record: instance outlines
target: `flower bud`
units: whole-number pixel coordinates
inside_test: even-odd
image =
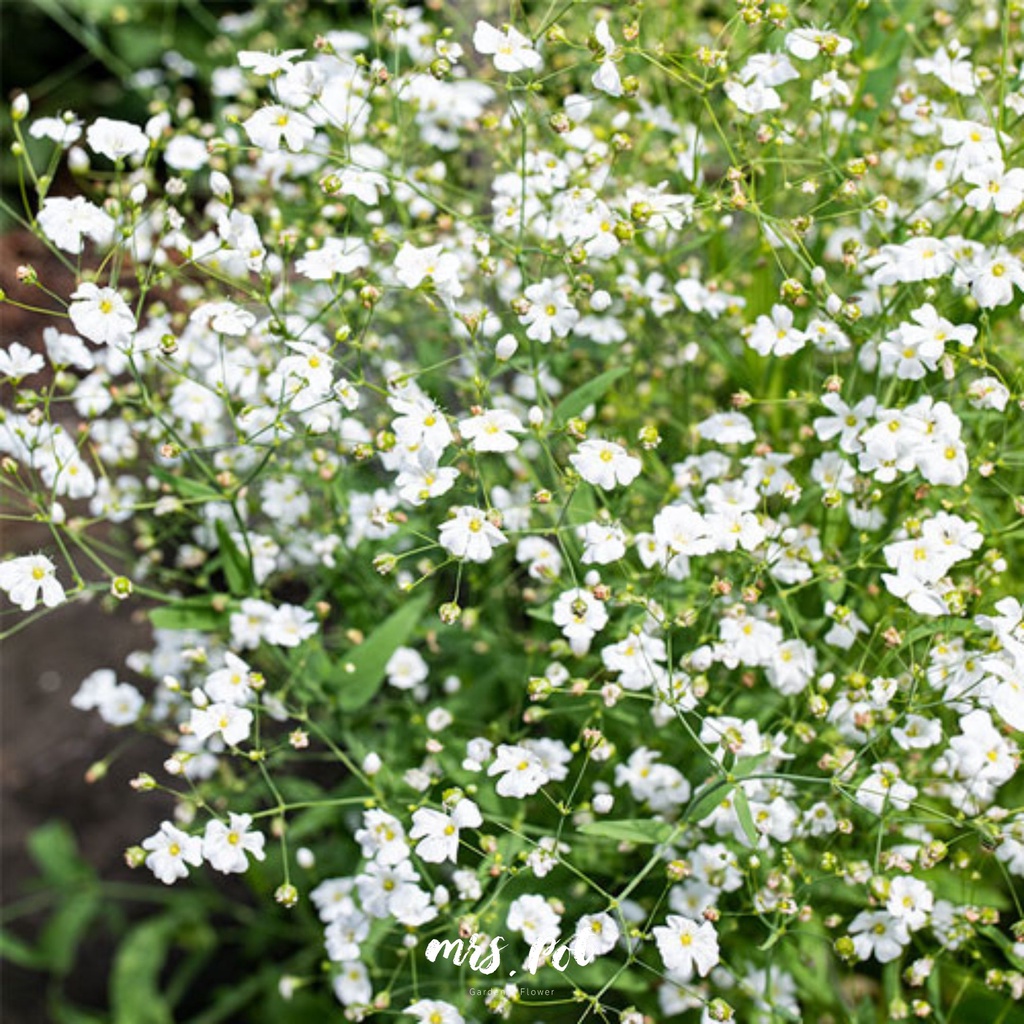
[[[505,334],[496,342],[495,349],[495,355],[498,360],[504,362],[512,358],[518,349],[518,340],[511,334]]]
[[[279,886],[275,892],[274,897],[276,902],[289,909],[295,906],[299,900],[299,894],[297,888],[288,882]]]

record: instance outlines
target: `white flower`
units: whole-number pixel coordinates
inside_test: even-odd
[[[1016,168],[1006,171],[1000,162],[969,168],[963,174],[963,181],[976,186],[965,198],[965,203],[974,209],[982,211],[992,208],[1002,214],[1012,213],[1024,200],[1024,169]]]
[[[586,914],[578,920],[574,943],[574,950],[584,958],[600,956],[611,951],[620,937],[620,928],[609,913]]]
[[[737,412],[716,413],[699,423],[697,428],[700,436],[704,439],[722,444],[747,444],[757,439],[750,420],[743,413]]]
[[[1001,412],[1005,410],[1010,397],[1010,391],[997,378],[986,376],[973,381],[969,386],[967,392],[970,401],[976,408],[989,409]]]
[[[284,647],[295,647],[316,633],[319,628],[313,612],[300,606],[286,604],[272,610],[263,628],[263,639],[268,643]]]
[[[129,683],[123,682],[110,688],[97,703],[96,708],[103,721],[112,726],[121,727],[132,724],[137,721],[145,702],[141,693]]]
[[[527,337],[545,344],[549,343],[553,335],[561,338],[565,338],[579,320],[580,315],[571,302],[564,288],[553,280],[545,280],[525,288],[524,296],[530,305],[526,313],[520,316],[520,323],[527,327],[526,333]]]
[[[441,863],[447,860],[455,863],[457,859],[459,832],[461,828],[479,828],[482,824],[482,817],[476,803],[463,797],[448,814],[427,808],[420,808],[413,813],[413,826],[409,834],[411,839],[419,839],[414,852],[427,863]]]
[[[277,54],[273,54],[256,51],[244,50],[238,52],[238,62],[241,67],[248,69],[258,76],[274,77],[292,69],[292,61],[305,53],[305,49],[290,49]]]
[[[500,744],[497,750],[495,759],[489,767],[487,772],[488,776],[501,775],[496,785],[497,795],[519,798],[531,795],[536,792],[550,780],[539,757],[524,746]]]
[[[206,707],[192,709],[190,717],[190,729],[198,740],[202,741],[218,732],[227,745],[236,746],[248,738],[254,717],[252,712],[233,704],[222,702],[215,702]]]
[[[165,163],[174,170],[187,171],[198,171],[209,163],[209,155],[206,144],[202,139],[192,136],[179,135],[172,138],[167,144],[163,154]]]
[[[972,294],[980,306],[987,309],[1009,304],[1013,299],[1013,286],[1024,291],[1024,265],[1014,257],[1006,255],[998,255],[975,269],[971,275],[969,288]]]
[[[873,814],[881,815],[884,809],[906,810],[917,796],[919,790],[901,779],[898,767],[893,762],[882,762],[873,766],[871,774],[860,786],[855,795],[855,800]]]
[[[470,506],[454,508],[454,516],[440,527],[439,541],[442,546],[457,558],[462,558],[475,562],[484,562],[490,559],[496,547],[507,543],[507,539],[503,533],[488,520],[486,511]]]
[[[228,825],[214,818],[207,823],[202,843],[202,855],[214,869],[224,873],[242,873],[248,869],[247,853],[261,861],[265,859],[264,849],[265,837],[261,832],[249,831],[252,820],[251,815],[230,813]]]
[[[337,275],[348,275],[370,263],[370,252],[365,242],[356,238],[328,238],[320,248],[309,250],[296,264],[296,270],[312,281],[330,280]]]
[[[254,314],[229,301],[220,301],[205,303],[195,308],[190,317],[190,322],[201,324],[210,328],[216,333],[236,337],[243,337],[256,325],[256,318]]]
[[[904,922],[891,915],[886,909],[878,911],[861,911],[850,924],[850,934],[853,938],[855,952],[862,961],[874,956],[880,963],[886,963],[896,959],[902,954],[903,947],[911,942],[907,926]]]
[[[934,895],[924,881],[911,877],[897,877],[890,883],[886,909],[894,918],[903,922],[910,931],[915,931],[924,926],[934,905]]]
[[[473,449],[478,452],[507,452],[515,450],[519,445],[519,441],[512,434],[525,432],[525,428],[519,418],[503,408],[483,411],[459,422],[458,428],[464,439],[470,441]]]
[[[788,33],[785,40],[786,47],[791,54],[801,60],[811,60],[822,54],[833,56],[842,56],[852,51],[852,41],[826,28],[819,29],[809,26],[796,29]]]
[[[128,122],[100,117],[87,129],[86,138],[88,144],[97,154],[105,156],[114,161],[122,160],[127,157],[144,155],[149,149],[150,141],[141,128]]]
[[[711,922],[705,921],[700,924],[688,918],[676,915],[667,915],[665,926],[654,927],[653,933],[666,968],[681,979],[689,980],[695,967],[701,977],[705,977],[720,960],[717,935]]]
[[[584,564],[608,564],[624,557],[626,552],[626,536],[622,527],[614,524],[595,521],[584,524],[577,528],[577,533],[585,547],[580,561]]]
[[[65,148],[69,147],[81,137],[82,132],[81,123],[70,112],[61,117],[44,117],[36,119],[32,124],[28,132],[34,139],[47,138]]]
[[[616,45],[611,35],[607,21],[601,20],[594,29],[594,38],[601,48],[600,65],[598,69],[593,75],[591,80],[594,87],[614,97],[620,97],[623,93],[623,88],[620,76],[614,60]]]
[[[432,1000],[420,999],[407,1006],[403,1012],[417,1018],[423,1024],[465,1024],[464,1018],[452,1004],[441,1000]]]
[[[191,836],[165,821],[160,827],[158,832],[142,841],[142,847],[149,852],[144,863],[162,883],[172,885],[177,879],[188,877],[188,865],[199,866],[202,862],[202,839]]]
[[[621,445],[609,441],[596,439],[582,442],[577,452],[569,457],[569,461],[584,480],[609,491],[618,485],[627,486],[639,475],[642,465],[640,459],[629,455]]]
[[[135,317],[124,300],[115,289],[108,287],[101,288],[94,283],[86,283],[79,286],[72,294],[68,312],[75,330],[88,339],[101,344],[105,343],[112,346],[123,346],[129,344],[137,326]]]
[[[115,672],[111,669],[102,668],[93,671],[82,682],[70,702],[76,709],[85,711],[97,708],[109,695],[116,688],[117,680]]]
[[[203,686],[205,692],[211,701],[244,705],[252,699],[254,692],[251,683],[251,670],[247,663],[231,652],[226,652],[224,667],[213,672],[208,675]]]
[[[453,486],[460,473],[453,467],[439,467],[429,448],[421,447],[413,459],[404,465],[396,477],[395,485],[402,500],[416,506],[421,505],[429,499],[443,495]]]
[[[412,689],[428,677],[429,671],[427,664],[420,654],[415,649],[403,646],[399,646],[390,657],[385,667],[388,684],[402,690]]]
[[[269,105],[258,110],[242,124],[254,145],[268,152],[277,152],[283,144],[293,152],[299,152],[314,138],[316,131],[315,124],[305,115],[278,105]]]
[[[0,374],[13,380],[18,381],[25,377],[37,373],[45,367],[45,361],[41,355],[34,353],[22,343],[14,342],[6,350],[0,350]]]
[[[529,69],[538,69],[542,63],[541,57],[533,48],[532,44],[528,38],[511,26],[507,26],[502,32],[484,21],[477,21],[472,44],[478,53],[486,55],[494,55],[494,68],[504,73],[513,73]]]
[[[81,196],[71,198],[51,197],[44,200],[38,216],[38,225],[48,239],[61,249],[72,254],[82,253],[84,238],[89,237],[102,246],[109,244],[113,237],[115,222],[107,213]]]
[[[444,252],[443,246],[439,244],[419,249],[409,243],[403,243],[395,259],[395,277],[408,288],[416,288],[428,279],[442,296],[457,298],[463,294],[463,287],[459,279],[459,260],[454,254]]]
[[[5,591],[12,602],[26,612],[32,611],[41,599],[44,607],[51,608],[65,602],[65,591],[55,576],[56,567],[50,559],[40,554],[19,557],[0,563],[0,590]]]
[[[545,943],[557,939],[560,929],[559,915],[551,905],[543,896],[535,894],[525,894],[512,901],[507,912],[507,924],[509,928],[520,933],[525,941],[531,945]]]
[[[723,87],[727,96],[742,113],[753,115],[780,108],[782,104],[781,98],[775,89],[760,82],[754,81],[747,85],[734,80],[728,80]]]
[[[409,858],[409,850],[405,838],[404,828],[397,818],[379,809],[369,809],[363,816],[364,827],[355,832],[354,838],[360,844],[363,857],[372,858],[383,865],[394,865]]]
[[[580,588],[574,588],[559,595],[552,610],[554,624],[560,627],[574,652],[578,654],[586,653],[595,634],[607,624],[608,614],[603,603],[597,600],[590,591]]]
[[[808,338],[807,334],[793,326],[793,313],[787,306],[775,305],[772,309],[771,316],[763,315],[758,318],[746,339],[749,346],[762,355],[788,356],[798,351],[806,345]]]

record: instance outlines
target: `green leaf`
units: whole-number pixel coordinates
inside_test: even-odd
[[[595,821],[581,826],[579,831],[586,835],[641,844],[656,844],[668,842],[678,829],[671,823],[646,819],[621,819],[613,821]]]
[[[37,950],[5,929],[0,929],[0,959],[28,969],[43,969],[46,965],[45,957]]]
[[[430,594],[425,594],[406,603],[381,624],[362,644],[354,648],[341,659],[337,699],[339,707],[346,711],[356,710],[370,701],[378,691],[384,679],[386,665],[395,650],[406,642],[418,623],[430,599]]]
[[[756,846],[759,838],[753,819],[747,796],[743,789],[737,787],[734,792],[733,803],[740,825],[747,839],[752,846]]]
[[[251,595],[254,588],[254,582],[249,558],[241,551],[231,536],[225,523],[221,520],[216,520],[215,527],[221,558],[221,566],[227,580],[230,592],[235,596],[242,597]]]
[[[727,800],[736,784],[722,777],[716,777],[710,781],[695,794],[684,817],[686,821],[696,823],[707,817],[718,805]]]
[[[223,502],[225,498],[224,494],[206,481],[192,478],[170,472],[166,468],[158,466],[150,467],[152,474],[164,483],[170,486],[182,499],[215,502]]]
[[[79,884],[84,877],[92,874],[91,869],[80,859],[75,838],[69,826],[64,821],[51,821],[36,829],[30,834],[27,844],[30,855],[42,872],[47,881],[60,885]]]
[[[40,940],[39,948],[52,972],[59,975],[66,975],[74,964],[78,947],[85,939],[94,919],[104,906],[96,888],[90,886],[76,892],[61,903],[46,925]]]
[[[159,988],[160,975],[168,953],[171,941],[179,923],[174,917],[162,917],[142,923],[130,931],[118,950],[111,975],[110,990],[113,1024],[173,1024],[173,1016]]]
[[[1024,971],[1024,960],[1016,953],[1014,944],[1010,938],[991,925],[985,925],[978,928],[978,932],[1000,947],[1014,970]]]
[[[186,630],[193,629],[206,632],[216,631],[225,624],[228,611],[228,603],[225,595],[199,595],[179,600],[159,608],[150,610],[149,617],[153,627],[171,630]]]
[[[562,426],[569,420],[577,416],[589,406],[595,403],[610,389],[611,385],[628,371],[629,367],[620,366],[604,372],[570,393],[556,407],[553,415],[555,427]]]
[[[743,758],[737,761],[730,772],[731,775],[737,779],[742,779],[746,778],[755,772],[758,767],[768,758],[769,752],[763,752],[759,754]]]

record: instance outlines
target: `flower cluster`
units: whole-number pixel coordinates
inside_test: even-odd
[[[1020,591],[1024,382],[1021,334],[1024,80],[1015,18],[1004,33],[978,11],[960,25],[940,4],[920,34],[863,5],[836,28],[754,0],[713,19],[667,0],[500,24],[414,6],[380,6],[372,31],[334,31],[284,50],[242,49],[210,78],[216,114],[202,123],[187,100],[157,100],[148,123],[38,119],[28,127],[74,167],[84,196],[41,195],[24,214],[37,235],[73,263],[78,284],[66,298],[45,292],[40,344],[8,346],[0,367],[14,400],[0,423],[7,487],[55,536],[53,551],[0,562],[0,588],[25,612],[106,590],[149,611],[154,644],[128,659],[135,685],[106,668],[84,680],[73,704],[169,741],[166,763],[135,786],[174,794],[175,816],[128,855],[168,885],[200,865],[253,878],[265,914],[307,898],[317,910],[295,941],[314,951],[301,984],[357,1020],[391,1008],[428,1023],[522,1014],[517,982],[469,995],[456,965],[414,963],[430,939],[461,941],[479,957],[501,936],[504,961],[569,989],[555,1019],[698,1020],[846,1019],[856,991],[878,991],[891,1017],[928,1016],[968,992],[979,1007],[1024,996],[1024,927],[1012,889],[1024,872],[1024,824],[1016,775],[1024,720],[1024,620]],[[112,523],[134,563],[128,580],[115,573],[95,535]],[[882,34],[926,58],[872,56]],[[566,968],[559,944],[590,954]]]

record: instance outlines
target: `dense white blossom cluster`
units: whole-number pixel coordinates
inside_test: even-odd
[[[72,703],[115,726],[149,728],[172,741],[166,764],[136,785],[173,791],[178,812],[128,856],[169,885],[201,867],[278,879],[277,902],[313,901],[321,927],[305,936],[331,966],[302,982],[334,994],[351,1020],[391,1008],[430,1024],[517,1013],[518,985],[504,975],[542,945],[531,966],[611,1020],[841,1019],[854,986],[825,984],[899,961],[885,986],[894,1019],[940,1010],[966,975],[1010,1001],[1024,996],[1024,929],[1010,891],[1024,872],[1024,821],[1016,777],[1024,722],[1024,617],[1020,595],[1024,366],[1020,348],[1024,187],[1022,55],[982,18],[971,53],[940,5],[917,54],[881,72],[866,47],[883,25],[872,4],[835,27],[749,0],[719,28],[679,39],[680,3],[566,16],[448,26],[444,8],[388,7],[372,35],[340,30],[277,52],[244,48],[211,79],[218,115],[201,125],[187,104],[165,105],[145,124],[40,117],[27,127],[78,167],[85,196],[43,195],[27,215],[37,235],[74,262],[78,282],[31,339],[5,345],[0,370],[15,397],[0,422],[6,482],[59,541],[45,552],[0,562],[0,589],[25,613],[105,589],[152,610],[154,647],[129,659],[134,685],[111,667],[87,676]],[[469,995],[456,968],[408,969],[428,938],[506,943],[500,980],[486,997]],[[126,578],[112,571],[89,529],[115,523],[135,564]],[[594,961],[560,976],[554,946],[574,940]]]

